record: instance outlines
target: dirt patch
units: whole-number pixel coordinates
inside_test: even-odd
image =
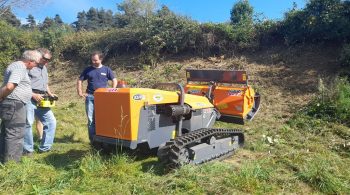
[[[324,47],[318,45],[300,46],[289,48],[283,46],[256,51],[248,52],[234,56],[223,56],[200,58],[202,57],[179,56],[171,57],[160,63],[156,69],[161,69],[174,64],[182,64],[183,66],[179,71],[174,73],[173,79],[168,82],[185,82],[185,68],[208,69],[236,69],[247,70],[249,74],[249,82],[261,95],[262,100],[260,112],[255,119],[255,125],[250,125],[250,127],[258,126],[262,123],[275,126],[284,122],[290,118],[296,111],[307,104],[313,97],[317,91],[318,83],[319,78],[326,77],[330,78],[336,75],[338,67],[336,62],[336,58],[338,50],[334,47]],[[69,61],[55,64],[54,71],[50,72],[50,80],[53,91],[59,94],[64,99],[70,100],[79,99],[76,95],[75,82],[83,68],[88,65],[82,65],[81,62],[73,62]],[[137,65],[135,56],[121,56],[114,59],[109,60],[111,66],[117,72],[118,78],[136,78],[141,81],[137,86],[144,86],[144,84],[149,82],[155,77],[149,77],[142,68],[135,66]],[[158,78],[163,75],[157,75]]]
[[[255,152],[247,150],[236,150],[238,151],[234,153],[233,157],[223,160],[223,162],[229,163],[236,167],[241,167],[241,165],[248,161],[259,159],[266,157],[266,154],[262,153]]]
[[[248,71],[250,83],[261,95],[262,99],[260,112],[256,118],[257,123],[261,122],[282,123],[295,113],[295,111],[302,107],[310,101],[317,91],[319,77],[334,77],[338,68],[336,61],[338,49],[334,47],[328,47],[316,45],[310,45],[308,46],[298,46],[289,48],[281,46],[257,51],[247,52],[233,56],[223,56],[200,58],[202,57],[178,56],[172,57],[167,59],[158,65],[158,70],[173,64],[181,64],[184,66],[176,74],[176,81],[169,80],[169,82],[180,82],[184,83],[186,78],[184,73],[186,68],[207,69],[243,69]],[[77,98],[75,90],[75,82],[83,68],[88,65],[82,65],[81,62],[73,62],[69,61],[55,64],[54,69],[56,70],[50,72],[50,79],[53,90],[65,99],[72,99]],[[110,59],[107,63],[116,71],[119,78],[127,77],[136,78],[144,78],[144,70],[137,67],[136,56],[120,56],[114,59]],[[137,86],[142,86],[154,77],[148,78]]]

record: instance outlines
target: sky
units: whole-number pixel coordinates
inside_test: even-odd
[[[47,0],[46,3],[42,3],[39,5],[33,5],[28,9],[15,9],[14,12],[19,19],[21,19],[22,23],[25,22],[28,15],[32,14],[39,23],[43,21],[45,17],[49,17],[53,18],[58,13],[65,23],[71,23],[77,20],[77,13],[83,11],[83,10],[88,11],[90,7],[108,9],[112,10],[114,13],[118,11],[116,4],[122,2],[122,0]],[[208,22],[220,23],[229,21],[230,17],[230,11],[234,4],[239,0],[158,0],[158,4],[168,6],[170,10],[180,15],[187,16],[201,23]],[[266,18],[276,20],[283,19],[283,14],[293,7],[293,2],[297,2],[298,8],[302,8],[305,6],[306,0],[249,0],[249,2],[253,7],[255,13],[262,13]]]

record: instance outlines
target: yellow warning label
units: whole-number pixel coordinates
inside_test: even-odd
[[[172,139],[174,139],[176,134],[176,131],[174,129],[172,132]]]

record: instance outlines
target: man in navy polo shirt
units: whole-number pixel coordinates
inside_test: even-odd
[[[79,96],[85,98],[85,104],[86,112],[88,119],[88,131],[90,143],[92,143],[95,132],[95,127],[94,106],[94,91],[99,88],[106,88],[108,85],[108,81],[111,80],[112,82],[112,88],[116,88],[117,84],[117,80],[115,77],[113,71],[109,67],[102,65],[103,56],[102,53],[97,51],[92,53],[91,56],[92,65],[86,68],[81,74],[77,82],[77,92]],[[88,84],[85,93],[83,93],[82,88],[82,84],[86,79]]]

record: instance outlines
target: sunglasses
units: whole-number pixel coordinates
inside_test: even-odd
[[[41,58],[47,62],[51,61],[51,59],[44,57]]]

